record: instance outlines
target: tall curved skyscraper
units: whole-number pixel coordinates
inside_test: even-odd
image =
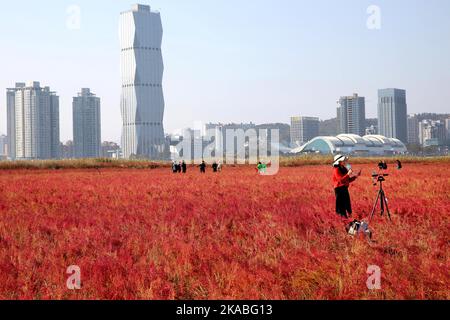
[[[159,159],[163,158],[165,141],[163,124],[164,106],[164,100],[162,86],[163,68],[164,70],[161,48],[163,31],[160,14],[156,12],[152,12],[149,6],[137,4],[133,6],[131,11],[121,13],[119,31],[120,36],[122,89],[121,100],[121,110],[123,122],[122,137],[122,151],[125,158],[137,157],[142,158]]]

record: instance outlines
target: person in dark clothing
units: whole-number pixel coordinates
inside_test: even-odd
[[[182,172],[185,174],[187,171],[187,166],[185,161],[183,159],[182,163],[181,167],[182,165]]]
[[[215,174],[218,170],[218,165],[216,161],[214,161],[214,163],[212,165],[213,172],[215,172]]]
[[[402,164],[400,160],[396,160],[397,166],[397,168],[398,170],[402,169]]]
[[[172,172],[175,173],[177,172],[177,165],[175,161],[172,163]]]
[[[352,215],[352,211],[350,195],[348,190],[350,183],[354,182],[361,174],[361,170],[355,175],[353,175],[353,171],[347,163],[348,157],[341,155],[336,155],[334,158],[333,181],[333,185],[335,193],[336,199],[336,213],[344,218],[348,218]]]
[[[381,160],[378,165],[379,169],[382,170],[386,170],[388,169],[387,162],[383,160]]]
[[[178,164],[177,168],[177,172],[180,173],[182,172],[182,163],[181,160]]]
[[[202,173],[206,173],[206,165],[205,161],[201,161],[203,162],[200,164],[200,172]]]

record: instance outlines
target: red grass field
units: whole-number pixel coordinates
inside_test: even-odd
[[[343,224],[335,214],[330,166],[309,166],[281,169],[276,176],[258,176],[252,167],[227,168],[218,176],[209,172],[203,176],[192,170],[185,176],[172,174],[169,169],[139,170],[124,169],[84,170],[14,170],[0,172],[0,299],[449,299],[450,167],[448,163],[431,164],[410,164],[400,171],[391,170],[386,186],[393,222],[377,216],[371,225],[375,242],[371,243],[345,235]],[[370,175],[375,166],[355,165],[356,169],[363,168],[363,175],[350,189],[355,213],[369,213],[378,189],[372,185]],[[381,290],[369,290],[366,285],[368,265],[378,265],[382,271]],[[82,289],[68,291],[66,268],[77,264],[81,269]]]

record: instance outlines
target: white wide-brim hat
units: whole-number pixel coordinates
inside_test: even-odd
[[[348,157],[344,155],[339,154],[335,156],[334,157],[333,167],[334,166],[340,165],[339,164],[340,161],[348,160]]]

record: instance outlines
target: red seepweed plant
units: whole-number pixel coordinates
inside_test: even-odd
[[[370,226],[375,235],[372,243],[347,235],[342,221],[334,212],[334,199],[330,166],[310,166],[283,168],[274,176],[256,175],[253,167],[226,168],[222,173],[201,175],[193,168],[185,175],[173,175],[169,169],[139,170],[128,169],[3,171],[0,176],[0,299],[449,299],[449,262],[448,258],[450,197],[450,166],[446,163],[404,165],[403,170],[392,170],[385,187],[393,220],[376,215]],[[371,184],[370,174],[375,167],[368,165],[354,165],[363,169],[363,175],[350,189],[355,214],[367,215],[371,209],[378,189]],[[371,290],[366,286],[369,265],[379,266],[381,273],[381,289]],[[69,276],[66,272],[69,266],[80,266],[81,289],[70,290],[66,283]]]

